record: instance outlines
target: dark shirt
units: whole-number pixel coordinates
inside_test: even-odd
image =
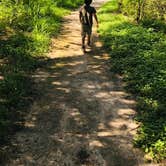
[[[96,12],[96,9],[95,8],[91,6],[83,5],[80,9],[79,13],[80,12],[81,14],[84,8],[86,10],[88,14],[88,18],[91,25],[93,24],[93,14],[97,13]]]

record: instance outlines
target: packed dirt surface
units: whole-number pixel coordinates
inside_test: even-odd
[[[13,150],[10,162],[5,165],[14,166],[136,166],[153,165],[151,164],[145,164],[139,151],[133,148],[132,140],[139,125],[134,122],[135,110],[135,102],[130,95],[124,91],[124,85],[120,76],[111,73],[110,68],[110,60],[108,55],[102,46],[97,34],[94,29],[93,42],[92,49],[88,49],[86,54],[82,54],[81,47],[80,25],[78,18],[78,11],[73,11],[70,16],[65,16],[62,31],[58,38],[53,39],[50,53],[48,55],[49,59],[46,63],[44,67],[38,69],[33,77],[41,92],[40,100],[36,100],[32,106],[26,119],[25,128],[17,133],[12,140]],[[104,1],[104,0],[97,0],[93,3],[98,8]]]

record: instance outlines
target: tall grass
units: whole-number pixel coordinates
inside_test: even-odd
[[[108,3],[100,10],[100,14],[99,16],[101,24],[99,31],[102,37],[102,41],[103,41],[106,48],[109,48],[111,59],[111,70],[122,74],[127,84],[126,89],[135,95],[137,100],[137,108],[138,114],[136,120],[140,122],[141,126],[135,139],[134,143],[137,147],[141,147],[151,158],[157,161],[165,160],[166,158],[166,90],[166,36],[161,32],[155,32],[153,28],[145,28],[140,25],[136,25],[132,23],[130,18],[125,16],[121,14],[117,14],[117,0],[113,0]]]

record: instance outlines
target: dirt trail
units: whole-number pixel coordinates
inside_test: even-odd
[[[139,152],[133,148],[132,143],[133,136],[136,131],[137,125],[133,120],[135,113],[134,109],[135,101],[124,91],[121,77],[110,72],[109,67],[109,56],[102,47],[102,45],[99,41],[95,32],[92,40],[94,40],[93,49],[84,55],[81,50],[80,27],[78,19],[78,11],[74,11],[70,16],[65,17],[63,30],[61,35],[52,41],[52,49],[48,56],[52,59],[47,61],[45,68],[39,69],[33,76],[42,92],[40,101],[35,101],[26,120],[25,129],[17,133],[12,141],[13,147],[13,159],[11,159],[9,166],[84,166],[141,166],[145,165]],[[105,1],[96,0],[94,5],[99,6]]]

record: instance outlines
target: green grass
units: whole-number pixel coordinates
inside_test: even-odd
[[[131,18],[129,18],[121,14],[117,14],[116,11],[117,9],[116,0],[113,0],[101,8],[99,12],[99,17],[101,24],[99,31],[102,37],[103,43],[110,53],[111,59],[111,70],[119,73],[123,75],[125,80],[127,84],[126,89],[135,95],[137,99],[137,108],[138,114],[136,118],[137,121],[141,122],[141,126],[138,131],[137,137],[136,137],[134,142],[135,146],[140,147],[154,159],[154,160],[159,161],[166,159],[166,110],[165,112],[166,104],[166,36],[161,32],[155,32],[153,28],[149,27],[147,28],[140,25],[136,25],[131,22]]]
[[[24,3],[20,3],[16,4],[15,1],[6,1],[0,2],[0,145],[9,140],[9,135],[13,133],[20,128],[20,124],[22,124],[27,109],[30,105],[36,96],[36,92],[34,83],[30,76],[38,67],[40,64],[40,60],[49,49],[50,41],[51,37],[58,35],[60,30],[62,21],[62,17],[70,12],[74,8],[78,6],[83,0],[65,0],[67,1],[59,0],[38,0],[34,1],[24,1]],[[0,160],[1,162],[1,155]]]

